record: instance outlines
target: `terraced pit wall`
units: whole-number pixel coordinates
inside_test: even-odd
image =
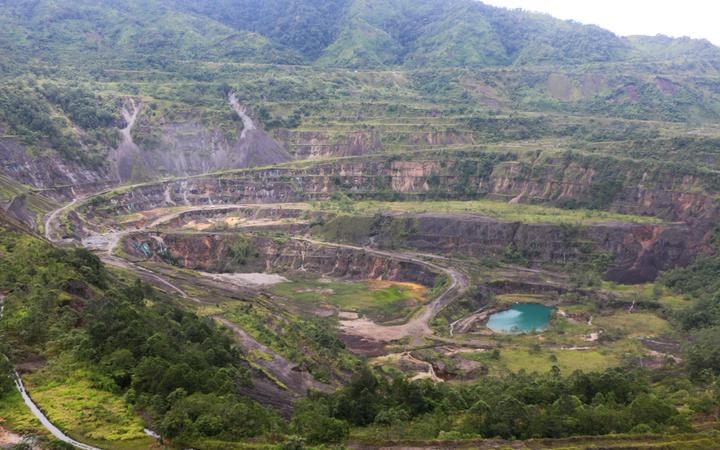
[[[694,256],[709,249],[706,244],[720,217],[714,178],[703,174],[670,173],[667,167],[651,168],[630,163],[618,168],[611,158],[591,158],[580,162],[561,157],[557,159],[546,158],[532,166],[510,155],[486,154],[471,159],[443,161],[437,159],[407,160],[359,159],[311,164],[303,166],[253,170],[145,185],[95,198],[80,209],[89,219],[100,219],[162,207],[253,203],[268,204],[330,199],[334,193],[343,193],[355,198],[396,199],[471,199],[485,197],[516,203],[536,203],[569,207],[584,206],[624,213],[660,217],[669,223],[661,225],[610,224],[586,226],[569,243],[566,229],[557,225],[506,223],[479,218],[427,217],[420,219],[420,227],[399,243],[386,241],[393,233],[373,233],[370,226],[357,233],[358,222],[335,221],[335,230],[325,229],[334,239],[387,247],[400,245],[420,250],[467,254],[471,256],[497,255],[510,245],[531,260],[568,262],[576,258],[583,252],[606,251],[616,256],[606,277],[619,282],[641,282],[654,279],[659,271],[690,262]],[[406,228],[401,219],[390,217],[386,226]]]
[[[275,238],[257,235],[219,234],[205,234],[201,233],[185,234],[174,233],[164,234],[135,233],[125,238],[122,243],[124,251],[133,258],[167,263],[190,269],[218,273],[228,272],[241,273],[267,272],[289,274],[306,274],[355,280],[376,279],[413,282],[429,287],[434,286],[438,274],[421,264],[383,256],[356,249],[317,244],[303,240]]]
[[[631,283],[653,280],[661,270],[689,263],[695,255],[703,250],[704,244],[690,239],[691,231],[686,224],[637,224],[629,223],[561,224],[509,222],[476,215],[432,213],[380,213],[373,215],[338,215],[331,213],[281,207],[234,207],[193,210],[180,213],[162,226],[172,229],[195,229],[203,232],[240,230],[269,231],[292,235],[311,235],[324,242],[343,242],[358,246],[385,249],[410,249],[421,252],[458,256],[506,258],[509,251],[532,263],[565,263],[577,261],[586,261],[594,255],[605,254],[612,256],[605,278],[618,282]],[[146,226],[149,219],[142,219],[125,225],[140,228]]]
[[[597,158],[580,163],[559,159],[546,159],[532,166],[524,161],[515,161],[511,155],[485,154],[481,157],[450,161],[437,159],[408,160],[360,159],[309,164],[305,166],[251,170],[144,185],[98,198],[84,208],[90,216],[98,215],[107,217],[160,207],[237,203],[273,203],[328,199],[334,192],[342,192],[358,198],[401,199],[469,199],[487,197],[522,203],[538,203],[572,207],[587,207],[630,214],[657,216],[669,221],[682,221],[698,226],[718,219],[717,193],[720,189],[716,174],[683,175],[668,168],[650,169],[646,166],[622,163],[619,167],[613,158]]]
[[[381,248],[409,248],[422,252],[479,257],[503,257],[510,251],[531,262],[554,262],[563,263],[577,261],[603,252],[611,255],[613,259],[605,276],[609,280],[625,283],[635,283],[653,280],[660,271],[689,263],[704,247],[703,242],[693,240],[691,229],[683,224],[661,225],[614,223],[582,225],[506,222],[482,217],[445,214],[427,214],[413,215],[379,214],[372,217],[339,216],[311,230],[315,234],[321,236],[324,240],[374,246]]]

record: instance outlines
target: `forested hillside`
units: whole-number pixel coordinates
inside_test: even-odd
[[[579,64],[662,59],[702,55],[716,62],[720,56],[718,49],[705,42],[657,37],[624,39],[598,27],[554,19],[550,16],[492,7],[473,0],[401,0],[390,2],[382,0],[337,0],[322,2],[307,0],[224,0],[217,2],[192,2],[181,0],[63,1],[21,0],[0,4],[2,30],[0,36],[6,68],[11,69],[10,62],[23,64],[32,61],[94,66],[97,58],[129,67],[162,67],[170,60],[226,61],[295,64],[301,63],[335,67],[368,68],[403,66],[408,67],[489,67],[540,64]]]

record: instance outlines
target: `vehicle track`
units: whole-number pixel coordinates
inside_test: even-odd
[[[154,285],[167,292],[174,294],[198,304],[207,304],[209,303],[190,295],[173,281],[165,274],[146,268],[120,257],[114,255],[114,251],[124,236],[133,233],[148,231],[174,219],[181,214],[187,212],[209,210],[217,208],[227,208],[227,204],[222,206],[201,206],[161,215],[145,227],[139,229],[115,231],[100,234],[96,233],[82,240],[82,245],[91,250],[95,250],[100,258],[105,264],[131,271],[141,279]],[[244,348],[250,350],[258,350],[270,356],[270,359],[252,358],[253,362],[257,364],[281,381],[288,389],[299,394],[305,394],[309,388],[328,392],[331,387],[316,380],[307,372],[297,370],[297,365],[259,342],[247,332],[229,320],[222,314],[217,314],[212,317],[224,326],[230,329]],[[48,216],[49,221],[56,220],[63,211],[75,204],[80,199],[76,199],[70,204],[58,209]],[[224,290],[235,292],[231,283],[221,283]],[[201,282],[210,283],[206,278]],[[220,282],[212,282],[214,286]],[[53,241],[51,234],[48,239]],[[236,205],[239,207],[247,205]]]
[[[54,425],[31,398],[24,386],[22,379],[17,371],[13,370],[12,375],[14,383],[24,402],[33,414],[48,431],[57,439],[81,450],[102,450],[75,440],[63,433],[58,427]],[[0,320],[2,320],[4,313],[4,306],[5,296],[0,293]],[[0,357],[7,359],[6,355],[0,353]]]
[[[445,307],[453,301],[469,287],[468,277],[458,269],[447,266],[448,259],[442,256],[404,251],[396,251],[382,250],[345,244],[324,242],[302,237],[294,238],[318,245],[345,248],[394,259],[423,265],[435,272],[447,274],[450,284],[445,291],[425,306],[406,323],[399,325],[379,325],[365,318],[340,321],[344,333],[379,342],[388,342],[410,337],[411,345],[423,345],[424,338],[434,335],[428,323]],[[181,287],[169,280],[167,275],[146,268],[114,255],[114,250],[122,239],[127,234],[152,230],[174,219],[183,213],[229,207],[226,205],[218,206],[206,205],[189,208],[159,216],[148,225],[142,228],[131,230],[112,231],[107,233],[96,233],[82,240],[84,246],[98,252],[99,256],[106,264],[131,271],[141,278],[165,290],[197,303],[204,302],[189,295]],[[243,346],[258,349],[271,355],[273,360],[268,361],[258,360],[257,363],[281,379],[292,380],[286,375],[296,368],[294,364],[258,342],[246,332],[221,315],[214,318],[232,330]],[[54,225],[62,213],[80,202],[90,199],[92,195],[74,199],[68,204],[48,214],[46,221],[46,235],[49,241],[58,242],[52,232]],[[313,379],[290,383],[305,390],[309,387],[318,389],[324,386]],[[252,206],[239,204],[233,206],[242,207]],[[436,262],[446,263],[441,265]]]
[[[427,305],[407,322],[400,325],[383,325],[375,323],[365,317],[340,321],[343,331],[349,334],[375,341],[388,342],[410,337],[412,345],[422,345],[424,337],[434,334],[429,323],[441,310],[453,301],[469,287],[469,280],[463,272],[456,268],[427,261],[430,260],[448,262],[448,257],[416,252],[381,250],[368,247],[321,241],[304,237],[294,237],[294,239],[318,245],[354,250],[402,261],[421,264],[438,273],[445,273],[449,278],[450,284],[446,290]],[[123,259],[111,255],[122,237],[130,233],[146,232],[162,225],[187,212],[212,210],[221,207],[209,205],[190,208],[162,215],[143,228],[94,235],[83,240],[83,245],[102,251],[104,260],[110,264],[132,270],[140,270],[147,276],[153,273],[160,283],[167,285],[187,298],[183,291],[147,269],[142,268]],[[251,206],[238,204],[239,205],[223,205],[221,208]]]
[[[468,277],[457,268],[443,266],[427,261],[428,258],[446,261],[446,258],[432,255],[419,253],[381,250],[345,244],[323,242],[307,238],[294,238],[319,245],[351,249],[394,259],[423,265],[436,272],[446,273],[450,280],[450,286],[441,294],[424,307],[421,311],[404,324],[398,325],[382,325],[374,322],[365,317],[354,319],[341,320],[340,323],[345,333],[377,341],[388,342],[410,337],[412,345],[422,345],[424,337],[432,335],[433,332],[428,323],[444,308],[468,289],[469,283]]]

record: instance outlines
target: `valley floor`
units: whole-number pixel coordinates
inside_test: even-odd
[[[650,285],[632,287],[604,284],[601,296],[613,296],[612,306],[601,306],[594,291],[572,286],[566,274],[551,269],[530,269],[506,263],[492,263],[474,258],[450,258],[443,255],[321,241],[301,230],[282,238],[305,248],[330,252],[350,252],[352,259],[362,255],[397,264],[414,264],[442,277],[437,284],[410,282],[389,272],[370,273],[339,271],[337,261],[324,272],[308,272],[304,266],[304,253],[290,254],[287,245],[278,254],[283,265],[264,264],[260,266],[285,275],[265,285],[265,275],[216,275],[205,273],[194,262],[181,267],[166,264],[147,243],[134,247],[127,242],[155,242],[163,252],[176,253],[182,249],[167,241],[172,235],[175,243],[232,235],[306,225],[307,219],[258,218],[260,211],[289,208],[338,213],[335,206],[290,204],[271,206],[236,205],[223,207],[206,206],[160,209],[134,214],[114,223],[95,224],[82,243],[98,252],[103,261],[123,277],[134,276],[183,299],[187,306],[229,328],[269,385],[265,392],[254,392],[260,402],[286,389],[294,400],[310,390],[331,391],[340,373],[298,370],[297,355],[287,344],[267,339],[267,327],[245,312],[244,299],[257,298],[305,318],[329,318],[350,350],[370,358],[370,362],[386,371],[398,371],[416,379],[427,378],[437,382],[457,382],[521,371],[544,373],[557,366],[562,373],[600,370],[634,357],[640,365],[656,368],[681,362],[667,322],[647,304],[683,309],[685,302]],[[54,423],[82,441],[107,448],[144,448],[148,441],[137,418],[123,408],[121,400],[98,391],[93,394],[80,372],[72,377],[77,383],[57,385],[43,374],[54,369],[49,366],[25,376],[33,397]],[[702,434],[672,437],[615,437],[517,442],[491,440],[424,442],[422,446],[392,441],[393,429],[371,428],[354,432],[350,447],[437,448],[687,448],[710,449],[715,436]],[[490,315],[518,302],[547,304],[555,309],[549,331],[512,336],[492,334],[484,325]],[[483,202],[452,202],[436,207],[431,203],[380,203],[356,204],[353,214],[391,210],[418,213],[440,209],[449,214],[488,214],[496,210],[502,219],[518,221],[520,209]],[[48,238],[55,239],[60,218],[77,209],[75,201],[47,215],[45,228]],[[14,417],[14,413],[5,416],[12,430],[37,430],[30,417]],[[525,215],[562,221],[564,216],[537,207]],[[623,215],[589,214],[588,220],[614,221],[631,219]],[[252,219],[232,218],[237,207],[254,211]],[[290,404],[283,402],[274,406],[286,409]],[[90,196],[79,201],[79,205],[92,200]],[[584,217],[573,213],[568,220]]]

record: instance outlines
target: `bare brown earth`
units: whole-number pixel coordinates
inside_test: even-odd
[[[422,308],[419,313],[403,324],[390,326],[377,324],[364,317],[340,321],[342,331],[346,334],[356,336],[368,341],[389,342],[409,337],[414,345],[422,344],[424,337],[433,334],[428,323],[437,313],[468,288],[468,276],[461,270],[448,266],[446,258],[406,251],[389,251],[343,244],[323,242],[307,238],[295,238],[276,248],[278,244],[259,238],[254,245],[266,258],[257,263],[261,267],[272,269],[300,270],[334,276],[350,276],[362,279],[384,278],[393,280],[418,282],[432,286],[435,273],[445,273],[450,283],[443,293]],[[165,248],[185,267],[205,270],[223,254],[223,241],[220,235],[147,235],[134,233],[125,241],[124,250],[134,256],[142,256],[136,249],[144,245],[155,255]]]
[[[364,251],[399,260],[404,260],[425,265],[433,270],[445,273],[451,282],[445,291],[427,305],[417,314],[403,325],[386,326],[377,324],[366,318],[362,318],[340,321],[343,331],[347,334],[358,336],[364,339],[383,342],[399,340],[410,336],[412,345],[421,345],[425,337],[433,333],[429,326],[430,320],[441,310],[460,295],[466,291],[469,286],[469,282],[466,274],[456,268],[446,267],[427,261],[428,256],[409,252],[396,252],[382,251],[340,244],[331,244],[340,247]]]
[[[288,166],[232,173],[217,177],[201,177],[137,186],[113,196],[112,203],[86,204],[80,211],[94,221],[126,214],[177,205],[207,206],[221,202],[227,204],[270,204],[329,199],[338,189],[362,197],[389,190],[395,194],[420,199],[431,192],[427,179],[437,179],[439,184],[433,192],[451,193],[454,185],[461,182],[493,198],[506,201],[521,198],[522,202],[552,204],[571,200],[580,202],[592,198],[597,170],[557,161],[547,165],[546,173],[530,180],[525,177],[513,161],[498,166],[488,178],[457,179],[459,168],[445,167],[436,160],[393,161],[389,163],[368,159],[354,158],[299,167]],[[707,250],[708,238],[719,213],[713,197],[692,187],[704,182],[696,177],[684,177],[680,186],[648,181],[640,168],[629,165],[624,178],[638,180],[637,185],[629,182],[616,195],[608,209],[623,213],[658,216],[666,222],[661,224],[634,224],[606,223],[586,227],[581,238],[591,241],[597,250],[613,252],[618,257],[606,275],[611,280],[624,283],[638,283],[654,279],[660,271],[686,264],[697,254]],[[460,252],[472,256],[495,253],[511,244],[522,250],[538,251],[537,259],[575,258],[579,250],[569,251],[559,227],[548,224],[511,223],[475,216],[426,214],[412,217],[388,217],[388,225],[416,219],[421,229],[407,237],[407,246],[422,251]],[[382,245],[382,235],[375,238]]]
[[[538,261],[572,261],[582,250],[567,243],[558,225],[513,223],[474,215],[426,214],[336,218],[334,231],[326,225],[320,238],[308,237],[309,222],[334,218],[313,216],[290,206],[294,202],[329,198],[338,188],[360,195],[386,189],[420,198],[429,190],[427,179],[437,177],[440,191],[452,189],[456,168],[443,166],[438,160],[382,161],[359,159],[229,173],[219,177],[203,176],[130,186],[95,202],[84,199],[72,205],[80,215],[95,224],[95,231],[88,229],[82,244],[98,251],[107,263],[122,267],[165,290],[202,304],[205,300],[188,295],[189,285],[212,285],[238,296],[248,289],[263,289],[206,277],[178,280],[179,273],[162,268],[169,260],[182,267],[206,272],[283,273],[303,272],[336,278],[411,281],[431,288],[438,273],[448,277],[447,287],[403,324],[380,325],[365,317],[339,318],[341,336],[350,348],[362,354],[378,355],[399,344],[416,347],[429,344],[485,349],[490,344],[481,337],[437,337],[428,323],[468,289],[467,271],[453,257],[495,255],[511,245],[521,251],[532,248]],[[609,207],[618,212],[650,215],[663,213],[664,224],[611,223],[582,227],[581,244],[616,255],[616,263],[608,277],[617,281],[643,281],[654,278],[659,270],[686,263],[705,248],[707,226],[718,214],[712,198],[699,192],[682,191],[645,182],[626,185]],[[593,168],[556,166],[558,171],[536,179],[524,179],[513,162],[509,162],[484,179],[470,177],[464,181],[498,199],[548,203],[565,199],[581,199],[592,194]],[[253,235],[248,259],[241,267],[224,257],[238,231],[263,228],[294,235],[277,239],[267,235]],[[300,394],[315,380],[304,378],[298,382],[287,377],[298,370],[280,356],[271,353],[272,359],[256,363],[295,392]],[[494,290],[516,289],[515,281],[523,279],[522,289],[554,289],[557,285],[527,272],[525,277],[506,277],[506,286],[492,286]],[[462,317],[452,325],[452,333],[465,334],[488,314],[478,303],[476,312]],[[231,96],[229,100],[244,125],[239,140],[248,139],[259,131],[245,110]],[[235,324],[234,332],[242,346],[265,352],[250,335]],[[57,223],[69,206],[47,216],[48,237],[56,238]],[[402,235],[401,250],[397,250],[395,229],[401,228],[412,223],[412,230]],[[425,361],[410,361],[410,356],[402,358],[425,368]],[[638,176],[629,167],[626,179]],[[216,316],[221,323],[230,326],[226,317]],[[114,222],[115,216],[124,216],[122,225]],[[268,388],[266,401],[275,394]],[[429,139],[442,142],[441,135]],[[688,187],[698,181],[687,180]]]
[[[331,386],[316,381],[311,374],[256,340],[251,335],[235,324],[228,320],[221,313],[212,316],[220,323],[232,330],[239,343],[248,353],[249,358],[270,376],[256,370],[252,388],[242,388],[245,394],[265,404],[276,407],[284,414],[290,414],[292,403],[306,393],[308,389],[324,391],[330,390]],[[141,279],[165,291],[201,305],[212,305],[212,298],[224,296],[246,298],[257,294],[257,283],[232,283],[212,277],[181,275],[168,271],[151,270],[113,254],[115,248],[128,231],[116,231],[103,234],[93,234],[84,240],[83,244],[97,251],[101,259],[108,265],[131,271]],[[208,294],[207,299],[189,295],[182,286],[183,282],[200,288]],[[68,205],[48,215],[48,230],[52,230],[60,214],[72,205]],[[150,225],[155,226],[176,217],[176,213],[165,214],[153,221]],[[253,357],[253,350],[261,352],[267,357]],[[48,232],[48,238],[53,239],[53,232]]]
[[[298,394],[304,394],[311,389],[327,392],[331,390],[331,386],[316,381],[309,372],[276,353],[268,347],[261,344],[241,328],[221,315],[216,315],[215,318],[223,325],[232,330],[242,347],[250,351],[255,350],[269,355],[270,359],[263,364],[263,367],[280,380],[288,389],[291,393]]]
[[[22,437],[0,426],[0,448],[12,448],[16,445],[22,442]]]
[[[467,277],[462,271],[447,267],[445,258],[430,255],[378,250],[343,244],[334,244],[305,239],[296,241],[308,248],[317,247],[341,252],[362,254],[400,264],[409,264],[424,268],[430,273],[446,273],[450,281],[448,288],[405,324],[392,326],[381,326],[361,318],[341,321],[343,334],[346,340],[359,344],[371,353],[376,353],[384,347],[382,343],[409,337],[412,343],[418,345],[423,342],[424,337],[433,334],[427,323],[441,309],[467,288]],[[257,391],[247,393],[261,401],[272,404],[286,411],[293,398],[306,392],[309,388],[325,390],[330,388],[314,380],[310,374],[258,342],[248,333],[219,314],[214,317],[233,331],[241,345],[248,350],[255,350],[271,356],[267,358],[257,358],[255,362],[282,384],[291,395],[279,395],[287,400],[278,404],[277,382],[261,382]],[[92,234],[84,239],[83,244],[98,251],[102,259],[108,264],[130,270],[143,279],[161,288],[197,303],[203,303],[202,299],[191,296],[171,277],[169,272],[158,272],[114,255],[117,246],[125,238],[130,238],[146,229],[136,222],[133,234],[126,230]],[[150,221],[143,221],[149,229],[171,222],[181,216],[216,209],[211,204],[158,215]],[[74,202],[48,215],[46,222],[47,236],[53,239],[55,223],[63,213],[74,206]],[[225,283],[221,280],[205,278],[191,281],[195,284],[211,283],[225,290],[243,289],[239,283]],[[380,276],[390,276],[386,269],[371,263]],[[402,270],[396,273],[412,273],[416,276],[425,270]],[[286,263],[292,267],[298,263],[292,258]],[[159,238],[155,235],[151,241],[157,243]],[[335,259],[337,255],[332,253],[329,259]],[[304,262],[300,261],[300,268],[304,266]],[[287,256],[283,255],[284,261],[288,261]],[[189,252],[195,256],[198,252]],[[436,259],[431,263],[428,259]]]

